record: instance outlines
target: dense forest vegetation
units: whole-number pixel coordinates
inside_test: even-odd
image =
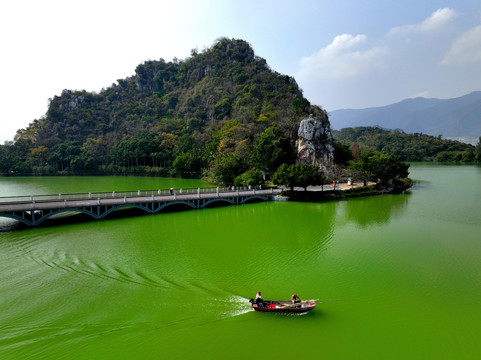
[[[0,174],[136,174],[198,176],[202,175],[213,183],[234,183],[235,178],[252,169],[268,175],[273,173],[281,163],[293,163],[295,156],[294,144],[300,120],[310,113],[323,112],[321,108],[312,105],[306,100],[294,79],[271,70],[264,59],[256,56],[250,45],[242,40],[219,38],[212,47],[200,52],[192,49],[190,58],[168,62],[162,60],[145,62],[137,66],[134,76],[122,79],[97,93],[67,90],[51,99],[45,116],[32,122],[27,128],[18,131],[13,142],[0,146]]]
[[[293,177],[303,187],[308,180],[318,182],[327,174],[316,174],[298,167],[285,167],[295,163],[296,155],[295,143],[300,121],[310,114],[325,115],[325,110],[310,104],[293,78],[271,70],[264,59],[256,56],[250,45],[242,40],[219,38],[212,47],[200,52],[192,49],[191,56],[184,60],[150,60],[138,65],[133,76],[122,79],[97,93],[83,91],[63,90],[61,95],[51,98],[46,116],[35,120],[26,128],[18,131],[13,141],[0,146],[0,175],[110,174],[168,176],[176,174],[185,177],[201,176],[210,183],[243,185],[258,184],[274,175],[282,164],[286,164],[278,175],[285,183],[293,184]],[[481,148],[420,134],[406,134],[402,132],[365,127],[344,129],[334,132],[335,162],[342,168],[348,167],[378,180],[379,163],[387,161],[392,165],[402,161],[481,161]],[[361,152],[369,153],[370,171],[355,163],[360,160],[366,162],[369,157],[360,157]],[[332,170],[329,176],[335,179],[342,171]],[[397,164],[398,175],[406,173]]]
[[[335,149],[340,150],[341,162],[350,159],[348,155],[352,154],[354,158],[358,158],[359,154],[370,150],[385,151],[389,154],[399,156],[402,161],[427,161],[450,162],[472,162],[476,161],[481,162],[481,146],[479,142],[475,148],[475,146],[452,140],[443,139],[419,133],[407,134],[400,130],[388,130],[377,127],[357,127],[353,128],[345,128],[338,131],[333,131],[333,136],[337,143]]]

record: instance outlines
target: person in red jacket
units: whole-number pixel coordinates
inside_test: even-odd
[[[301,302],[301,301],[297,294],[295,293],[291,296],[291,300],[292,304],[298,303]]]

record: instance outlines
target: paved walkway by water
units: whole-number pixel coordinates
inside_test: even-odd
[[[361,182],[355,182],[350,184],[348,183],[336,183],[335,189],[332,183],[321,186],[309,186],[307,187],[307,191],[315,191],[313,192],[322,191],[342,190],[346,190],[354,188],[363,187],[365,183]],[[299,191],[304,191],[304,188],[300,187],[295,187],[294,190]],[[376,183],[372,182],[368,182],[367,185],[373,185]]]

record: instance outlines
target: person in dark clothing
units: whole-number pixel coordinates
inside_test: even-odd
[[[264,307],[263,300],[261,296],[261,291],[258,291],[258,293],[256,295],[255,303],[260,307]]]

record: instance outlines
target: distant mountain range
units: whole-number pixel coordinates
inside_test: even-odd
[[[481,90],[457,98],[447,99],[429,99],[420,97],[411,99],[407,99],[397,103],[381,107],[376,107],[361,109],[343,109],[330,112],[329,118],[332,128],[336,130],[348,127],[367,126],[378,126],[389,129],[399,129],[409,133],[421,133],[436,136],[440,135],[444,138],[453,139],[476,145],[481,134]]]

